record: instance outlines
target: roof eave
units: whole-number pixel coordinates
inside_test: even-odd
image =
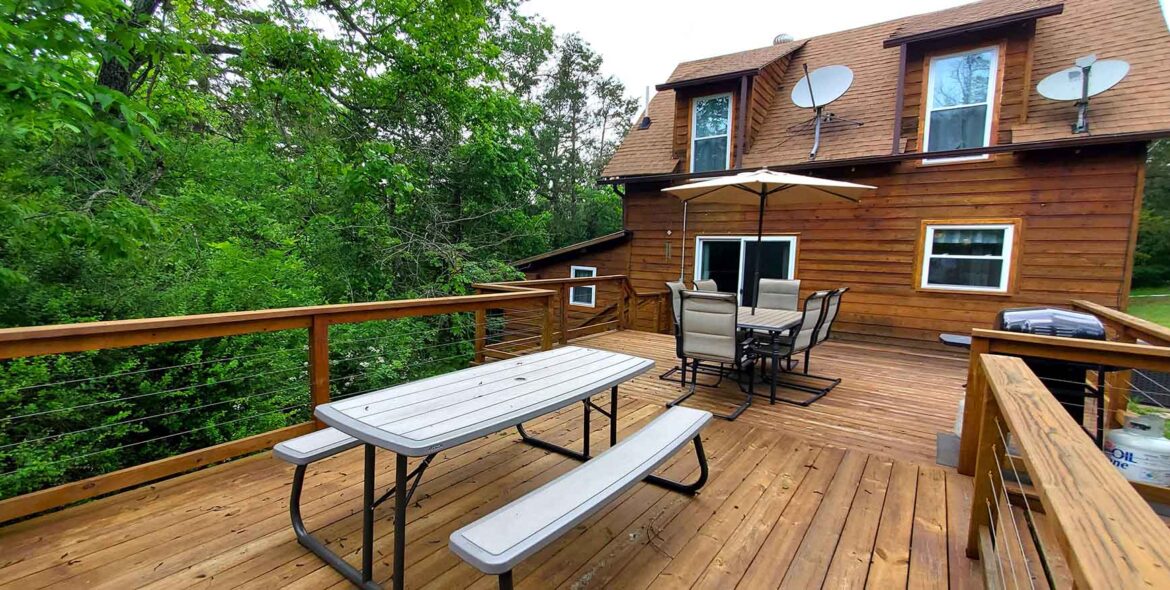
[[[907,44],[947,37],[959,34],[979,31],[1061,14],[1064,8],[1063,3],[1012,14],[921,33],[888,39],[883,42],[883,48],[889,48]]]
[[[540,254],[511,262],[510,265],[518,268],[541,262],[549,261],[558,257],[576,253],[581,250],[604,245],[623,240],[629,236],[629,230],[622,230],[566,246]]]
[[[747,172],[766,168],[775,171],[798,171],[822,168],[893,163],[908,160],[927,158],[949,158],[988,154],[1082,147],[1115,143],[1145,142],[1170,137],[1170,128],[1160,130],[1082,137],[1077,137],[998,145],[976,148],[931,152],[910,152],[830,160],[821,160],[791,164],[770,165],[700,173],[646,174],[602,177],[595,180],[601,185],[624,184],[636,182],[665,182],[721,176],[733,172]]]
[[[743,70],[698,78],[677,81],[660,84],[655,87],[657,91],[661,91],[726,81],[736,80],[744,76],[754,76],[759,74],[761,68],[752,68]]]

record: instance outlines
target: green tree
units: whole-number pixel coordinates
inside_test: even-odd
[[[1162,140],[1151,144],[1147,157],[1145,185],[1132,282],[1133,287],[1170,285],[1170,142]]]

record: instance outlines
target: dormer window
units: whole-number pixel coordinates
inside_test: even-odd
[[[730,135],[731,131],[731,113],[732,95],[728,93],[695,98],[692,103],[691,164],[691,172],[695,173],[728,169],[730,165],[731,147]]]
[[[945,151],[989,146],[991,140],[998,53],[998,47],[986,47],[956,54],[942,55],[931,58],[929,64],[924,136],[925,151]],[[925,160],[928,163],[987,158],[986,154],[972,157]]]

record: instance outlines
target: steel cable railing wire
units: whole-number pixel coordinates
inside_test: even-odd
[[[5,477],[19,472],[26,471],[78,460],[110,452],[118,451],[150,443],[190,434],[258,418],[291,411],[296,409],[309,407],[309,402],[285,407],[272,411],[208,425],[145,440],[126,444],[113,448],[101,450],[29,466],[21,467],[6,472],[0,473],[0,477]]]
[[[996,522],[996,518],[993,512],[991,503],[989,499],[985,499],[986,508],[988,513],[988,528],[994,542],[998,545],[1000,534]],[[999,573],[1001,583],[1000,588],[1008,589],[1005,570],[1003,566],[1003,561],[997,551],[995,556],[987,556],[979,555],[983,559],[993,559],[998,565],[996,568]],[[988,476],[990,479],[991,475],[989,472]],[[993,495],[996,491],[992,489]]]
[[[118,426],[142,422],[148,420],[179,414],[246,400],[271,395],[296,388],[307,388],[307,383],[298,383],[293,385],[240,397],[190,407],[186,407],[154,415],[129,419],[122,421],[104,424],[88,428],[46,436],[37,439],[25,440],[0,446],[0,451],[19,446],[54,440],[69,436],[98,431]]]
[[[1007,497],[1006,490],[1003,486],[1002,475],[999,479],[1000,489],[992,488],[992,496],[995,501],[995,512],[999,522],[996,538],[997,553],[999,553],[998,548],[1002,547],[1003,553],[1007,555],[1008,562],[1011,572],[1013,582],[1018,581],[1018,576],[1015,564],[1015,560],[1010,546],[1006,544],[1011,541],[1002,533],[1002,529],[1007,525],[1003,523],[1004,519],[1010,519],[1014,524],[1014,518],[1011,512],[1011,508],[1009,504],[1005,515],[1004,507]],[[994,487],[995,479],[989,472],[989,477]],[[1004,587],[1016,587],[1014,583],[1013,585]]]
[[[1056,588],[1055,580],[1046,556],[1041,549],[1042,545],[1039,538],[1038,529],[1035,522],[1035,513],[1032,508],[1028,496],[1024,491],[1024,485],[1020,477],[1020,470],[1015,462],[1015,457],[1010,453],[1005,453],[1011,468],[1011,472],[1021,493],[1023,500],[1025,512],[1025,520],[1027,524],[1032,542],[1037,549],[1036,553],[1039,557],[1040,564],[1050,588]],[[1009,448],[1001,420],[995,419],[995,425],[1000,439],[1005,449]],[[999,467],[998,455],[996,460]]]
[[[1010,521],[1023,563],[1021,565],[1032,589],[1035,589],[1034,577],[1026,558],[1027,553],[1024,549],[1024,542],[1013,509],[1007,499],[1009,495],[1003,475],[1004,471],[999,458],[999,453],[993,453],[997,469],[1000,474],[999,481],[1003,500],[1008,504],[1006,516]],[[1013,578],[1017,579],[1011,552],[1008,551],[1009,558],[1013,563]],[[1016,472],[1016,481],[1022,495],[1023,487]],[[999,425],[997,420],[997,429]],[[1004,443],[1006,448],[1006,439]],[[1035,543],[1035,537],[1032,542]]]
[[[33,389],[38,389],[66,385],[144,374],[175,369],[182,369],[216,363],[270,356],[297,351],[304,353],[307,349],[307,345],[297,346],[273,351],[228,357],[162,367],[136,370],[97,376],[66,380],[26,386],[10,390],[17,393]]]
[[[187,391],[224,384],[237,382],[252,378],[296,371],[304,371],[304,366],[292,367],[231,378],[213,382],[190,385],[147,393],[115,398],[73,406],[66,408],[59,408],[0,418],[0,424],[5,424],[22,419],[90,408],[112,403],[122,402]]]
[[[505,332],[486,335],[480,338],[475,337],[454,341],[444,342],[422,347],[414,348],[411,351],[412,353],[439,348],[452,346],[460,344],[473,343],[479,340],[485,340],[485,341],[503,336],[525,336],[531,338],[535,338],[540,336],[540,334],[532,334],[528,332],[512,331]],[[386,355],[385,351],[380,351],[357,357],[347,357],[330,360],[330,365],[335,365],[356,360],[362,360]],[[338,349],[343,348],[340,344],[333,348]],[[373,346],[366,346],[367,350]]]
[[[120,397],[67,407],[2,417],[0,417],[0,425],[25,419],[96,407],[109,404],[143,399],[156,396],[183,392],[208,387],[238,382],[243,380],[304,369],[304,361],[298,366],[251,374],[208,383],[194,384],[147,393]],[[106,376],[99,376],[87,379],[81,379],[58,382],[56,384],[80,383],[118,376],[127,376],[171,368],[184,368],[205,365],[214,361],[199,361],[201,362],[146,370],[128,372]],[[277,351],[217,359],[226,362],[247,358],[266,356],[297,350],[304,352],[308,347],[298,347]],[[475,342],[476,338],[442,343],[414,350],[422,350]],[[364,357],[339,359],[331,362],[333,364],[382,356],[386,353],[375,353]],[[503,337],[528,334],[519,332],[504,332]],[[49,384],[28,387],[48,387]]]

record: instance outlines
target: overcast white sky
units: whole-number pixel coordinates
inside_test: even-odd
[[[964,4],[971,0],[729,0],[531,0],[521,9],[525,14],[541,14],[560,34],[577,32],[603,56],[605,72],[618,76],[632,95],[642,99],[645,87],[664,82],[678,62],[724,54],[768,45],[778,33],[787,33],[798,39]],[[1164,12],[1168,7],[1167,1],[1163,0]]]

